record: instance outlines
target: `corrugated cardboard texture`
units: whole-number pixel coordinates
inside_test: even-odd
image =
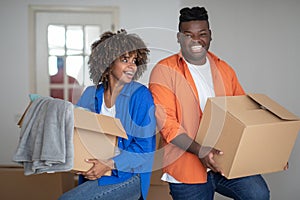
[[[77,128],[90,130],[91,131],[103,133],[111,135],[118,136],[123,138],[127,138],[127,136],[123,127],[119,119],[99,114],[81,109],[82,108],[75,108],[74,111],[74,119],[75,127]]]
[[[22,200],[26,199],[35,200],[54,200],[56,199],[65,192],[75,187],[74,174],[70,173],[41,174],[37,175],[25,176],[22,168],[16,167],[0,167],[0,191],[0,200]]]
[[[151,185],[149,189],[149,194],[148,192],[147,200],[172,200],[172,198],[170,194],[169,193],[169,186],[168,184],[166,185]]]
[[[151,176],[151,186],[154,185],[158,186],[161,185],[168,185],[168,183],[164,181],[161,180],[161,179],[163,172],[162,170],[163,166],[163,162],[164,150],[162,144],[162,139],[160,134],[157,130],[156,135],[156,151],[154,157],[153,170]]]
[[[265,95],[261,94],[251,94],[251,97],[247,95],[241,96],[219,97],[209,98],[204,111],[203,116],[197,136],[196,141],[206,146],[211,146],[221,150],[225,153],[215,157],[216,163],[222,168],[224,173],[227,178],[235,178],[250,175],[282,171],[288,160],[298,134],[300,127],[300,121],[298,117],[291,113],[274,101]]]
[[[86,171],[90,169],[93,165],[93,164],[85,162],[85,159],[96,158],[108,159],[114,155],[114,149],[116,140],[116,136],[106,136],[103,134],[96,134],[92,132],[81,130],[81,132],[79,131],[75,128],[74,131],[74,138],[73,136],[74,144],[74,161],[73,170],[76,171]],[[97,145],[103,145],[100,147],[104,147],[105,151]],[[110,175],[111,173],[112,172],[108,172],[104,175]],[[96,148],[94,147],[98,147],[98,149]]]
[[[119,119],[106,116],[87,111],[80,108],[75,108],[74,111],[74,165],[73,170],[78,171],[85,171],[89,170],[93,165],[84,161],[84,160],[94,158],[106,160],[114,156],[116,145],[117,140],[117,136],[127,138],[126,133]],[[110,175],[111,171],[105,174]]]

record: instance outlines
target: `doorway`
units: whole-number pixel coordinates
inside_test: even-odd
[[[45,96],[50,96],[70,101],[75,104],[80,96],[85,87],[92,84],[89,78],[88,66],[87,63],[90,52],[90,45],[105,31],[114,31],[118,24],[118,8],[114,7],[78,7],[30,6],[30,24],[32,48],[29,52],[33,52],[31,56],[31,93],[36,93]]]

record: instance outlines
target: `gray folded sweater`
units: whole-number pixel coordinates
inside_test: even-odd
[[[73,139],[74,119],[73,108],[73,104],[64,100],[47,97],[40,97],[32,102],[24,117],[21,128],[19,143],[13,158],[13,161],[20,163],[24,166],[24,174],[26,175],[55,172],[70,171],[73,167],[74,154]]]

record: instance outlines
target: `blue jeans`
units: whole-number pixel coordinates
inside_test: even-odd
[[[116,184],[102,186],[98,186],[98,180],[92,181],[87,181],[83,183],[69,191],[63,194],[59,199],[60,200],[95,200],[99,199],[104,200],[137,200],[141,197],[141,193],[140,178],[138,175],[132,177],[124,182]]]
[[[208,172],[207,183],[201,184],[181,184],[169,183],[170,189],[170,193],[173,199],[174,200],[213,200],[215,191],[227,197],[237,200],[270,200],[270,192],[266,183],[261,175],[257,175],[239,178],[233,179],[227,179],[219,173],[210,172]]]

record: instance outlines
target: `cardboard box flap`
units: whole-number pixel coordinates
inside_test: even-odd
[[[241,96],[229,96],[231,97],[224,96],[210,97],[208,101],[211,101],[213,105],[213,106],[217,106],[223,110],[226,111],[228,111],[239,114],[240,113],[245,111],[246,110],[252,110],[259,109],[259,105],[256,103],[252,101],[252,99],[244,95],[239,95]]]
[[[249,97],[262,106],[262,108],[266,109],[274,114],[280,118],[286,120],[300,120],[300,118],[295,115],[280,105],[276,102],[271,99],[267,96],[263,94],[248,94]]]
[[[104,131],[104,133],[109,133],[111,135],[118,136],[124,138],[128,138],[126,133],[122,125],[120,120],[117,118],[110,117],[103,115],[96,115],[100,123],[101,121],[101,125]]]
[[[21,128],[23,120],[24,120],[25,115],[27,112],[32,103],[31,100],[29,104],[30,105],[28,105],[22,115],[17,123],[17,124],[19,127],[20,128]]]
[[[91,131],[103,133],[124,138],[128,138],[126,133],[119,119],[99,114],[88,111],[81,108],[75,108],[74,111],[74,126],[77,128],[90,130]]]

